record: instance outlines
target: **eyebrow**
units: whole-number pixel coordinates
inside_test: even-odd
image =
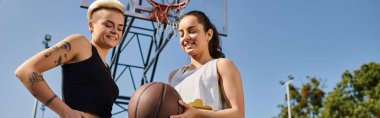
[[[197,27],[195,26],[191,26],[187,28],[185,29],[191,29]],[[182,29],[178,30],[181,31],[182,31]]]

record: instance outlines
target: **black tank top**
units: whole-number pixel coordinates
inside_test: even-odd
[[[113,80],[111,76],[109,68],[104,64],[99,55],[95,47],[92,45],[92,56],[89,58],[83,61],[75,63],[62,65],[63,80],[62,85],[62,89],[63,99],[65,103],[73,109],[81,111],[95,114],[103,118],[110,118],[112,114],[111,114],[113,102],[115,101],[119,93],[118,87]]]

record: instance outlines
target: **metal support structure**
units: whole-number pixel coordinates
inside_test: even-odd
[[[134,90],[135,90],[140,86],[146,83],[153,82],[155,73],[157,67],[159,56],[162,51],[170,40],[174,35],[176,31],[165,32],[168,25],[166,24],[158,24],[162,26],[157,27],[153,21],[147,21],[144,19],[140,19],[136,17],[132,16],[126,16],[126,25],[124,33],[120,41],[118,46],[113,49],[111,58],[110,67],[114,78],[116,82],[124,76],[122,75],[130,75],[124,79],[129,79],[132,81],[133,87],[129,87]],[[139,51],[138,55],[141,59],[142,65],[132,64],[126,64],[129,63],[121,59],[121,56],[128,54],[127,48],[131,46],[137,46]],[[128,106],[131,95],[120,95],[116,101],[115,100],[115,105],[122,109],[112,114],[114,115],[119,114],[123,112],[128,111],[127,106]],[[151,23],[151,28],[139,26],[140,24],[134,22],[138,20],[144,20],[147,24]],[[150,43],[146,43],[145,49],[148,49],[143,52],[143,46],[142,40],[148,41]],[[139,75],[142,79],[136,79],[134,75]],[[134,70],[138,70],[143,71],[139,73],[131,71]],[[138,43],[134,45],[130,42],[132,42],[134,41]]]

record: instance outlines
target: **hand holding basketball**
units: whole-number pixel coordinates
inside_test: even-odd
[[[167,118],[171,116],[172,115],[177,115],[183,113],[183,107],[177,101],[182,100],[180,96],[174,88],[167,84],[159,82],[151,82],[153,83],[149,83],[145,84],[136,90],[136,91],[132,96],[128,106],[128,112],[129,118]]]
[[[179,100],[179,104],[184,107],[185,111],[183,114],[177,115],[173,115],[169,118],[198,118],[201,117],[197,115],[199,115],[198,111],[199,113],[199,110],[182,101],[183,100]]]

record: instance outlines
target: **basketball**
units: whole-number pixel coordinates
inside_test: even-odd
[[[129,118],[168,118],[172,115],[176,115],[184,113],[183,112],[183,107],[177,101],[182,100],[180,96],[174,88],[167,84],[159,82],[151,82],[153,83],[148,83],[138,88],[132,96],[129,103],[128,108],[128,114]]]

